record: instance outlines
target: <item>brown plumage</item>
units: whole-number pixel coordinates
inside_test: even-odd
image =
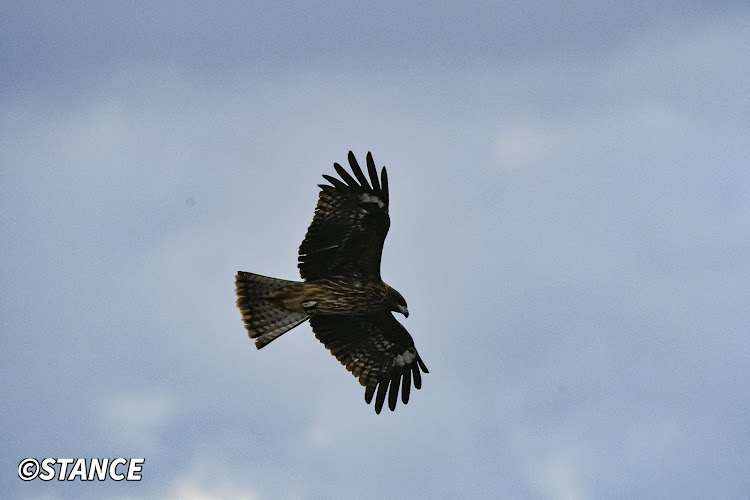
[[[384,166],[379,179],[372,155],[367,153],[368,182],[351,150],[348,158],[354,177],[336,162],[333,166],[341,179],[327,175],[323,176],[331,185],[322,184],[313,220],[299,249],[298,265],[303,282],[282,280],[239,271],[236,278],[238,304],[250,337],[256,339],[256,347],[260,349],[289,330],[309,319],[316,336],[331,352],[365,387],[365,400],[369,404],[375,396],[375,410],[379,414],[387,396],[389,408],[395,410],[400,388],[403,404],[408,403],[412,379],[416,388],[421,389],[421,372],[428,373],[409,333],[393,316],[392,311],[408,315],[405,299],[397,291],[383,282],[380,275],[381,254],[390,223],[387,173]]]

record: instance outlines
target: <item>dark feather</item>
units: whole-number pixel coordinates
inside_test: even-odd
[[[389,397],[389,407],[391,411],[395,410],[398,399],[400,380],[401,382],[401,376],[400,373],[390,381]]]
[[[376,414],[379,414],[381,412],[385,399],[386,394],[388,389],[388,382],[381,382],[378,386],[377,394],[376,398],[375,407]]]
[[[318,185],[324,193],[330,196],[335,196],[336,192],[336,189],[332,186],[324,184],[318,184]]]
[[[377,389],[377,384],[372,384],[374,385],[367,386],[365,392],[365,400],[367,404],[370,404],[375,393],[376,387]]]
[[[377,194],[377,190],[372,189],[369,184],[360,167],[352,151],[350,151],[348,155],[348,160],[354,174],[357,178],[360,184],[364,189],[376,192]]]
[[[356,189],[360,187],[360,186],[352,176],[338,163],[334,163],[334,167],[336,171],[343,180],[351,187]]]
[[[410,391],[411,387],[411,370],[407,368],[404,372],[402,386],[401,391],[402,389],[402,400],[403,404],[407,404],[409,400]]]
[[[336,178],[329,175],[323,174],[323,177],[327,180],[337,189],[346,192],[350,191],[349,190],[349,186],[343,182]]]
[[[387,206],[389,203],[389,194],[388,181],[387,172],[385,167],[382,167],[381,173],[382,195]]]
[[[380,184],[378,179],[377,170],[372,156],[370,152],[368,152],[366,157],[367,163],[368,172],[373,189],[377,193],[381,193],[381,189]]]

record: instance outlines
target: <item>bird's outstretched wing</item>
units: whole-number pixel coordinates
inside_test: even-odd
[[[354,177],[336,162],[334,166],[341,179],[327,175],[323,176],[331,185],[319,185],[321,189],[313,220],[299,249],[298,265],[302,278],[306,280],[340,276],[357,275],[364,278],[380,279],[380,263],[384,241],[390,225],[388,210],[388,181],[385,166],[379,179],[371,153],[366,154],[369,183],[351,150],[348,158]]]
[[[388,395],[388,407],[393,411],[397,404],[399,389],[401,389],[402,402],[407,405],[409,398],[412,378],[416,389],[421,389],[421,372],[428,373],[426,366],[415,349],[412,337],[389,311],[369,316],[345,316],[323,315],[313,316],[310,320],[315,335],[330,351],[360,382],[365,388],[365,400],[369,404],[375,395],[375,411],[379,414]]]

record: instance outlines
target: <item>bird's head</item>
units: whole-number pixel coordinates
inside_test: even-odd
[[[388,302],[391,311],[402,313],[408,319],[409,314],[406,302],[403,296],[397,291],[390,286],[386,285],[388,290]]]

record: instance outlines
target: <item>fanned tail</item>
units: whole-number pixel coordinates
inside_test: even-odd
[[[250,338],[256,339],[256,347],[260,349],[286,332],[308,319],[309,315],[284,309],[272,304],[266,297],[272,292],[290,286],[299,284],[298,282],[273,278],[246,272],[238,271],[236,278],[237,305],[241,311],[244,322]]]

